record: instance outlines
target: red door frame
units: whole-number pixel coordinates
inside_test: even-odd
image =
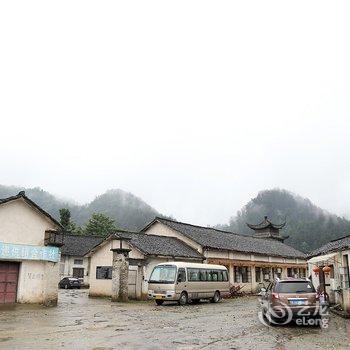
[[[20,263],[16,262],[4,261],[0,261],[0,304],[16,303],[17,299],[18,283],[19,277]]]

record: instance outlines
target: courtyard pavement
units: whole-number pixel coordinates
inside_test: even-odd
[[[18,305],[6,309],[0,308],[0,349],[92,349],[96,350],[109,349],[253,349],[350,349],[350,321],[331,314],[328,329],[313,327],[301,327],[294,324],[286,326],[270,327],[263,325],[258,318],[259,304],[256,297],[243,297],[214,304],[203,302],[198,305],[178,306],[173,304],[157,306],[152,302],[112,303],[107,299],[89,299],[86,290],[60,291],[58,306],[53,308],[25,305]]]

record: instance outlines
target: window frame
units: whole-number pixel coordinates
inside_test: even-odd
[[[96,266],[96,279],[103,280],[110,280],[112,279],[112,275],[113,267],[111,266]],[[104,276],[106,277],[100,277],[98,271],[104,269]]]

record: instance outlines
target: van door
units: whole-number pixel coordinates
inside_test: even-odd
[[[182,291],[187,291],[188,294],[187,287],[187,279],[186,272],[185,268],[179,268],[178,271],[176,283],[175,288],[175,290],[177,298],[179,298]],[[190,297],[189,294],[188,296]]]

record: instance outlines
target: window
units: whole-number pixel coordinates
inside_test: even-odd
[[[184,268],[180,268],[178,271],[178,276],[177,281],[181,283],[182,282],[186,282],[186,273]]]
[[[237,266],[234,267],[235,282],[238,283],[247,283],[251,282],[251,280],[250,267],[242,266],[239,267]]]
[[[266,281],[270,281],[271,279],[271,269],[268,267],[262,269],[263,271],[263,280]]]
[[[261,282],[261,268],[259,267],[255,267],[255,281],[257,282]]]
[[[200,270],[199,271],[199,277],[200,281],[207,281],[207,271],[203,269],[202,269]]]
[[[248,267],[242,267],[242,283],[246,283],[250,282],[250,268]]]
[[[303,282],[283,282],[277,283],[275,290],[276,292],[281,293],[314,293],[315,291],[314,287],[313,286],[310,282],[305,282],[301,281]]]
[[[223,272],[223,279],[226,283],[229,279],[228,278],[228,273],[225,269]]]
[[[112,266],[97,266],[96,269],[96,279],[112,279]]]
[[[273,277],[276,278],[281,278],[282,274],[282,268],[273,268]]]
[[[224,281],[227,282],[228,280],[228,274],[226,270],[203,269],[190,268],[187,269],[188,273],[188,280],[191,281],[212,282],[220,282]]]
[[[199,269],[191,268],[189,268],[187,269],[188,273],[188,280],[191,281],[198,281],[200,280],[199,275]]]
[[[84,268],[73,268],[73,277],[78,278],[84,278]]]
[[[74,259],[74,265],[83,265],[83,259]]]
[[[287,268],[287,277],[293,277],[293,273],[292,268]]]
[[[176,266],[172,265],[159,265],[154,268],[151,275],[149,282],[152,283],[175,283],[176,271]]]
[[[218,281],[218,272],[217,270],[213,270],[211,271],[212,281],[216,281],[214,282]]]
[[[299,277],[301,278],[305,278],[306,276],[306,269],[304,268],[300,268],[299,271]]]

